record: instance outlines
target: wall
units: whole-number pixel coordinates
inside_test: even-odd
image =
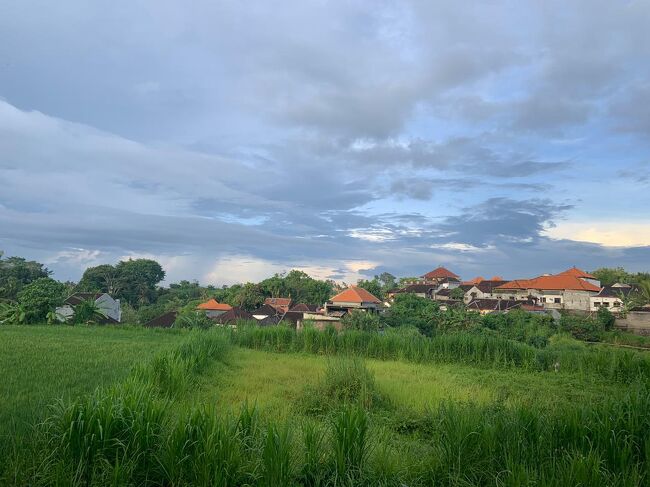
[[[645,335],[650,336],[650,311],[632,311],[628,313],[626,318],[617,318],[615,325],[617,328],[640,335]]]

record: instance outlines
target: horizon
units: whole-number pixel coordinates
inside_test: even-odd
[[[454,2],[247,3],[196,2],[191,9],[174,0],[105,7],[76,0],[63,5],[22,2],[4,7],[0,27],[0,248],[6,254],[43,262],[60,281],[78,281],[85,268],[135,257],[156,259],[166,271],[165,285],[185,279],[218,286],[259,280],[296,268],[313,277],[351,283],[386,272],[399,276],[419,276],[441,264],[468,280],[480,275],[519,279],[577,268],[623,267],[630,272],[650,271],[650,32],[650,2],[496,2],[484,5],[459,5]]]

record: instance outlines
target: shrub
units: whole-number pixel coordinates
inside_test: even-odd
[[[185,328],[198,328],[205,329],[214,326],[215,322],[206,316],[205,312],[191,309],[187,310],[184,310],[179,313],[174,323],[174,327]]]
[[[345,315],[342,319],[341,322],[344,328],[349,329],[365,331],[375,331],[379,330],[380,324],[380,320],[378,315],[374,313],[357,310],[353,310]]]
[[[561,329],[569,332],[576,338],[587,341],[600,341],[600,334],[605,328],[601,322],[590,317],[584,316],[564,314],[561,319],[560,324]]]
[[[597,320],[600,322],[604,329],[608,331],[612,329],[616,321],[616,319],[612,312],[608,308],[600,307],[597,313]]]
[[[18,294],[17,302],[25,311],[25,321],[28,323],[35,323],[44,322],[48,313],[62,304],[65,298],[66,289],[65,285],[55,280],[48,277],[44,277],[36,280],[25,286]]]

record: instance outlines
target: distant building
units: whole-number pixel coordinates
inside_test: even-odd
[[[224,314],[232,309],[232,307],[225,303],[218,303],[213,297],[207,301],[198,305],[196,309],[199,310],[205,311],[206,316],[209,318],[216,318]]]
[[[255,319],[252,314],[240,308],[236,307],[231,307],[231,309],[217,316],[214,320],[216,323],[224,325],[234,325],[237,321],[244,320],[253,320]]]
[[[337,315],[342,316],[346,313],[355,309],[372,312],[376,312],[382,309],[382,302],[376,297],[363,288],[355,286],[352,286],[331,298],[325,305],[325,315]]]
[[[544,308],[536,305],[532,302],[514,300],[496,299],[474,299],[467,304],[467,309],[477,311],[482,314],[501,313],[506,313],[514,309],[522,309],[528,311],[544,311]]]
[[[69,321],[73,316],[75,307],[82,302],[92,300],[104,317],[104,319],[97,320],[102,324],[117,323],[121,322],[121,309],[120,300],[112,298],[109,294],[105,293],[77,292],[68,297],[62,306],[56,308],[55,312],[59,321]]]
[[[614,313],[620,313],[624,306],[624,300],[638,291],[638,287],[635,285],[622,284],[618,283],[610,286],[604,286],[598,294],[590,297],[590,310],[594,312],[598,311],[602,307],[607,308]]]
[[[266,298],[264,302],[265,305],[269,305],[279,311],[283,313],[287,312],[290,308],[292,304],[292,298],[287,298],[276,297],[274,298]]]

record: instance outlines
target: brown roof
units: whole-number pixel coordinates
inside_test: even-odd
[[[289,311],[306,312],[316,312],[318,309],[318,305],[312,305],[301,303],[299,303],[291,308]]]
[[[277,314],[278,314],[278,310],[272,306],[268,304],[264,304],[257,309],[253,311],[252,312],[253,315],[262,315],[273,316]]]
[[[197,306],[197,309],[206,310],[227,311],[233,309],[230,305],[223,303],[218,303],[213,297],[206,302],[202,303]]]
[[[252,314],[240,308],[234,307],[228,311],[214,318],[217,323],[223,324],[235,322],[239,320],[255,320]]]
[[[510,281],[494,289],[497,290],[525,290],[529,289],[552,290],[572,290],[596,292],[600,292],[601,288],[573,275],[569,273],[563,273],[556,275],[540,276],[536,278]]]
[[[439,267],[421,276],[427,279],[453,278],[459,279],[459,276],[455,274],[447,269],[443,267]]]
[[[278,297],[274,298],[266,298],[264,302],[264,304],[268,304],[272,306],[290,306],[292,299],[290,298],[281,298]]]
[[[330,299],[331,302],[348,302],[361,303],[365,302],[378,303],[382,302],[375,296],[370,293],[366,290],[360,287],[352,286],[338,294]]]
[[[475,309],[485,311],[505,311],[511,309],[518,308],[525,304],[531,304],[520,301],[515,300],[495,299],[474,299],[466,306],[470,309]]]
[[[564,275],[566,274],[574,276],[574,277],[590,279],[597,279],[596,277],[590,274],[585,271],[578,268],[574,266],[574,267],[571,268],[559,274],[560,275]]]
[[[494,289],[504,285],[509,281],[501,280],[484,280],[479,283],[475,285],[481,292],[486,293],[491,293]]]
[[[176,320],[178,313],[175,311],[170,311],[151,320],[143,325],[145,327],[171,328]]]

